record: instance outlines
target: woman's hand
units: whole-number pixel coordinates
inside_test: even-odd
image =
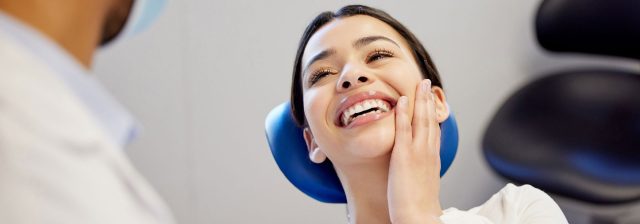
[[[402,96],[398,101],[395,112],[395,120],[396,126],[395,141],[390,161],[387,196],[388,198],[389,214],[393,224],[441,223],[439,217],[442,213],[439,200],[440,180],[440,134],[439,125],[436,119],[435,103],[430,80],[426,79],[421,81],[417,88],[413,113],[413,122],[411,119],[408,108],[408,100],[406,96]]]

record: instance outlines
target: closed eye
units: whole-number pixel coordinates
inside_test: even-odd
[[[393,52],[383,49],[377,49],[372,52],[366,57],[366,62],[369,63],[386,58],[395,56],[394,55]]]
[[[329,68],[322,68],[324,69],[320,69],[311,74],[311,75],[309,79],[309,84],[312,85],[313,85],[319,81],[323,78],[336,72]]]

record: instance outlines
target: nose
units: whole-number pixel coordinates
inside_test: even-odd
[[[347,91],[351,89],[357,88],[361,86],[365,85],[371,82],[372,80],[373,79],[369,76],[361,72],[352,72],[354,73],[344,75],[340,78],[337,84],[337,89],[340,91]]]

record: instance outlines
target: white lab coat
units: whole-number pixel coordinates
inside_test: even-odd
[[[0,223],[13,224],[39,224],[44,223],[77,224],[124,224],[173,223],[173,218],[162,200],[131,164],[117,144],[108,137],[88,111],[48,66],[33,54],[15,42],[0,30]]]

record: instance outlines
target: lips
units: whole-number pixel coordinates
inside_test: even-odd
[[[362,124],[382,118],[385,115],[392,110],[396,103],[395,99],[381,92],[371,90],[354,94],[342,99],[336,114],[336,124],[340,127],[351,127]]]

